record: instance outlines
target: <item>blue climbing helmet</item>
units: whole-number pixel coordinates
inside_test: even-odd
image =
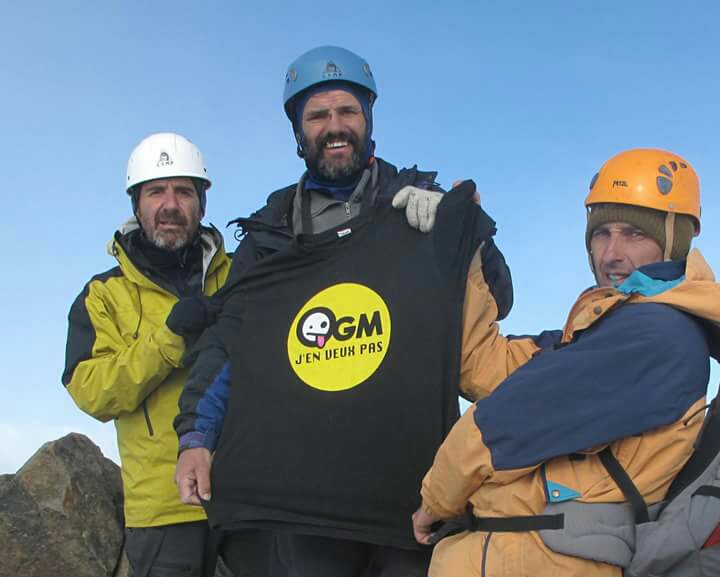
[[[372,107],[377,95],[375,81],[368,63],[356,54],[346,49],[335,46],[320,46],[303,54],[290,64],[286,76],[283,96],[284,108],[292,124],[298,147],[297,152],[300,157],[304,157],[304,137],[301,120],[303,108],[309,97],[318,92],[326,85],[328,90],[339,88],[348,90],[357,98],[361,105],[366,122],[366,149],[362,152],[365,162],[374,154],[375,144],[372,137],[373,124],[372,115]]]
[[[344,48],[333,46],[322,46],[310,50],[299,57],[291,63],[286,74],[283,100],[286,113],[292,122],[295,122],[295,113],[293,103],[295,97],[310,87],[329,82],[346,82],[363,88],[369,92],[369,102],[371,107],[377,96],[377,92],[374,78],[369,65],[366,61],[354,53]]]

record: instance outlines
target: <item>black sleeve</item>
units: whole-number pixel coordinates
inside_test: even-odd
[[[248,234],[243,237],[233,255],[230,270],[224,287],[228,287],[228,289],[236,284],[240,278],[248,268],[258,260],[257,249],[257,244],[254,235]]]
[[[510,270],[505,261],[504,256],[491,237],[484,244],[481,254],[483,275],[498,308],[498,321],[506,318],[512,308],[514,299],[512,279]]]
[[[438,259],[447,274],[457,269],[458,262],[469,264],[470,260],[481,243],[485,243],[482,250],[483,275],[497,304],[499,313],[498,320],[506,317],[512,307],[513,301],[513,289],[510,271],[502,254],[493,241],[496,230],[495,221],[474,201],[475,183],[468,179],[444,194],[438,209],[436,225],[433,231]]]
[[[495,222],[474,201],[473,196],[476,190],[473,180],[466,180],[443,195],[442,199],[438,207],[436,223],[432,233],[439,262],[446,263],[451,268],[455,267],[459,258],[469,260],[481,243],[490,239],[496,233]]]

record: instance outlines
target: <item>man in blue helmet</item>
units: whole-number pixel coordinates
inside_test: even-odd
[[[292,63],[287,71],[284,94],[284,109],[292,124],[299,156],[305,160],[307,170],[296,183],[273,192],[264,207],[249,217],[235,220],[245,235],[234,256],[228,287],[238,285],[257,262],[286,249],[299,235],[316,235],[337,227],[366,212],[381,198],[393,199],[393,206],[405,209],[409,225],[424,232],[432,230],[442,192],[435,182],[436,173],[419,171],[415,167],[401,170],[374,156],[372,108],[377,96],[375,81],[368,63],[354,53],[340,47],[324,46],[309,51]],[[212,452],[216,448],[228,403],[230,387],[230,369],[225,348],[208,331],[181,401],[176,427],[180,441],[180,454],[176,479],[183,501],[197,504],[210,498],[209,472]],[[301,530],[283,533],[279,540],[281,554],[293,575],[313,577],[355,575],[411,576],[427,574],[429,551],[333,537],[332,532],[320,529],[308,535]],[[490,285],[504,317],[512,303],[512,288],[508,271],[500,252],[489,237],[482,248],[483,272],[491,278]],[[242,537],[230,531],[222,548],[223,557],[233,570],[241,570],[242,559],[233,559],[234,540]]]

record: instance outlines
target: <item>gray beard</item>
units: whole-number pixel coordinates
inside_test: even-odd
[[[179,250],[188,244],[191,236],[187,231],[179,235],[174,235],[170,238],[166,237],[161,231],[156,231],[153,235],[152,242],[159,248],[167,250]]]

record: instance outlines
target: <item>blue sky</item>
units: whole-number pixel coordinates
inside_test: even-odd
[[[98,424],[78,410],[61,385],[68,307],[91,275],[115,265],[104,249],[114,230],[131,212],[123,187],[127,157],[136,143],[152,131],[178,131],[203,149],[214,184],[208,195],[207,221],[219,226],[260,206],[270,191],[295,181],[303,170],[281,102],[285,68],[297,55],[319,44],[340,44],[362,55],[371,65],[380,91],[375,111],[376,154],[399,166],[416,164],[424,170],[437,170],[443,186],[458,178],[474,178],[486,209],[498,222],[498,242],[512,267],[517,304],[502,329],[511,334],[560,327],[575,296],[592,282],[584,249],[584,199],[588,183],[603,161],[623,149],[642,146],[668,148],[686,157],[699,172],[703,191],[703,231],[696,243],[715,270],[720,270],[720,199],[720,145],[719,4],[710,0],[681,3],[658,0],[431,1],[301,2],[243,2],[35,1],[5,3],[0,37],[2,197],[0,258],[5,270],[0,302],[4,323],[2,397],[0,472],[13,472],[43,442],[70,431],[86,432],[114,458],[114,426]],[[225,231],[228,248],[236,246],[231,231]]]

